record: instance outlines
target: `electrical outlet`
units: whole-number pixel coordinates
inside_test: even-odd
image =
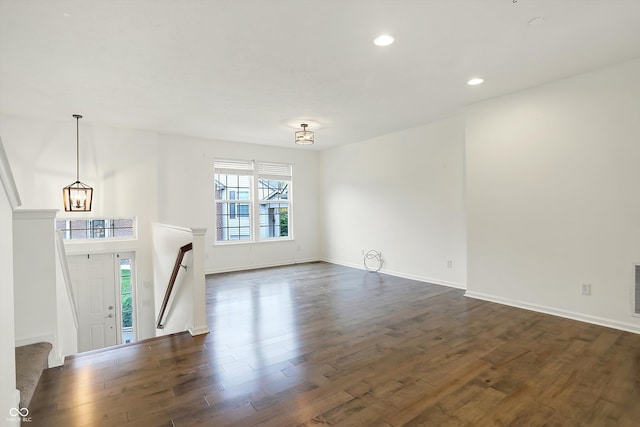
[[[447,263],[447,268],[451,269],[453,266],[453,262],[452,260],[448,260]]]
[[[364,249],[361,249],[361,255],[364,255]]]
[[[582,283],[581,286],[581,294],[584,295],[591,295],[591,284],[587,283]]]

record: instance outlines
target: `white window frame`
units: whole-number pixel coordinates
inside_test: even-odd
[[[56,231],[60,231],[64,242],[70,244],[76,244],[102,242],[127,241],[137,240],[137,234],[138,230],[137,217],[99,217],[95,218],[89,217],[76,217],[65,216],[56,218]],[[88,223],[90,221],[116,221],[119,220],[132,220],[132,236],[118,237],[93,237],[89,236],[82,238],[71,238],[71,231],[69,228],[71,222],[76,221],[84,221]],[[60,221],[64,221],[67,225],[65,229],[59,229],[57,223]],[[84,230],[88,233],[90,229],[88,227]]]
[[[260,241],[272,241],[293,240],[292,231],[291,213],[292,179],[292,165],[287,163],[267,162],[256,162],[256,172],[254,177],[255,181],[254,187],[256,190],[254,197],[255,203],[255,212],[256,216],[255,221],[256,238]],[[259,192],[260,184],[260,180],[269,180],[284,181],[288,182],[287,199],[278,200],[276,203],[287,206],[287,215],[288,219],[287,228],[287,236],[279,237],[272,237],[260,238],[261,230],[260,206],[264,200],[261,200]]]
[[[289,163],[220,159],[214,159],[214,182],[216,175],[242,175],[251,177],[250,181],[249,200],[243,200],[242,204],[249,204],[250,230],[250,235],[248,239],[228,240],[218,240],[218,217],[217,203],[239,203],[239,195],[233,200],[217,199],[214,191],[214,226],[215,232],[214,245],[230,245],[265,242],[276,242],[294,239],[293,235],[292,194],[293,178],[292,173],[293,165]],[[287,236],[261,238],[260,215],[260,207],[261,203],[259,189],[261,179],[288,181],[287,199],[277,200],[277,204],[286,205],[288,218],[287,227]],[[236,217],[240,217],[239,205],[235,207]]]
[[[254,232],[253,215],[253,210],[254,178],[254,165],[252,161],[236,160],[214,160],[214,224],[215,234],[214,238],[215,244],[238,244],[252,242]],[[229,198],[230,190],[224,198],[220,199],[216,199],[216,191],[215,187],[216,175],[234,175],[240,177],[247,177],[249,182],[249,199],[241,202],[249,205],[249,239],[218,240],[218,231],[217,204],[226,205],[228,209],[231,205],[234,205],[235,216],[232,219],[230,213],[227,214],[227,220],[241,221],[242,215],[239,215],[240,194],[240,190],[234,190],[234,199]]]
[[[137,276],[136,253],[135,251],[125,251],[115,253],[114,262],[116,271],[117,303],[118,323],[117,340],[119,344],[124,344],[123,318],[124,314],[122,311],[122,281],[120,261],[121,258],[130,258],[130,293],[132,301],[132,343],[138,341],[138,322],[137,299]]]

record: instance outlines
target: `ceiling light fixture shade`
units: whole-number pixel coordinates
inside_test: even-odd
[[[303,129],[303,130],[295,132],[295,143],[301,145],[310,145],[314,143],[314,132],[305,129],[309,126],[304,123],[300,125]]]
[[[79,181],[79,120],[82,116],[74,113],[73,117],[76,118],[76,180],[75,182],[63,188],[63,193],[64,207],[66,212],[87,212],[91,211],[92,205],[93,188]]]

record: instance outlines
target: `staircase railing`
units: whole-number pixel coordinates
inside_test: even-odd
[[[65,247],[61,233],[57,230],[56,235],[56,246],[63,277],[68,300],[76,331],[77,333],[79,326],[77,310],[77,306],[75,301],[69,269],[67,260]]]
[[[189,243],[181,247],[180,247],[168,285],[165,294],[158,316],[156,324],[156,329],[163,329],[164,327],[163,320],[167,307],[169,301],[183,260],[185,254],[193,249],[193,243]]]

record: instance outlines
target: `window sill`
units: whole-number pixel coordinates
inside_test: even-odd
[[[132,237],[130,238],[98,238],[76,239],[62,239],[65,245],[69,244],[76,245],[107,243],[133,242],[138,241],[137,237]]]
[[[290,242],[296,240],[292,237],[288,237],[286,238],[282,238],[264,239],[253,241],[255,240],[233,241],[215,241],[213,246],[221,246],[219,247],[226,246],[242,245],[257,244],[270,243],[281,242]]]

